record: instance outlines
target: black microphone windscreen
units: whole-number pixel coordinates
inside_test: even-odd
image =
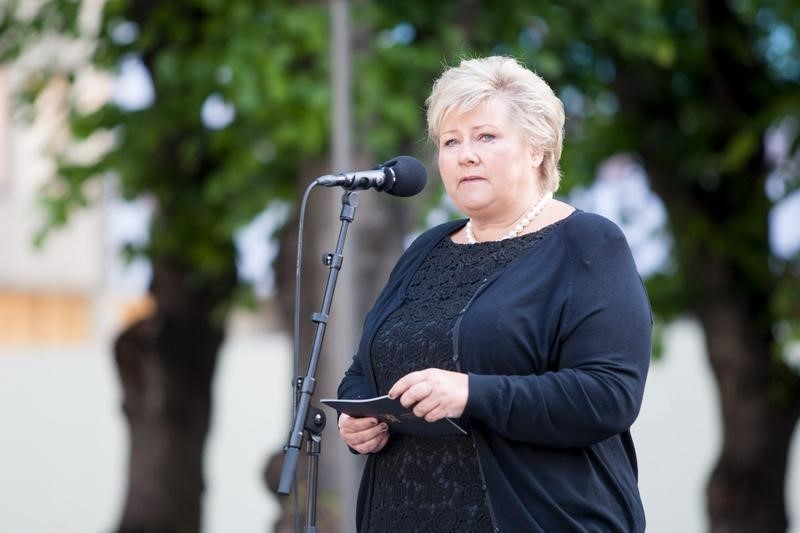
[[[427,181],[427,171],[424,165],[416,158],[410,156],[400,155],[382,164],[381,167],[392,169],[395,175],[394,183],[391,188],[384,189],[384,191],[396,196],[406,197],[416,195],[424,189]]]

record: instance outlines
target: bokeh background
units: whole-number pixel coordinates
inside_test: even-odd
[[[513,54],[548,79],[568,113],[561,199],[613,219],[625,232],[653,301],[657,338],[642,411],[633,428],[649,532],[800,531],[800,446],[793,437],[800,410],[800,151],[800,2],[779,0],[570,2],[189,0],[175,3],[146,0],[3,0],[0,14],[0,530],[12,532],[222,532],[291,531],[293,497],[278,499],[270,489],[291,424],[293,377],[304,373],[312,329],[307,317],[318,308],[327,271],[318,258],[335,244],[342,194],[331,189],[313,191],[306,216],[300,361],[293,362],[294,275],[299,201],[303,190],[317,175],[370,167],[397,154],[413,154],[429,166],[429,185],[422,194],[404,200],[365,190],[348,241],[320,366],[316,398],[332,396],[355,345],[362,317],[404,246],[425,228],[458,215],[439,187],[434,151],[425,140],[424,99],[441,67],[472,55]],[[359,463],[327,429],[322,444],[319,500],[321,531],[351,531]],[[296,499],[305,506],[303,475]]]

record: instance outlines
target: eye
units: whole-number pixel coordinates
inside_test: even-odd
[[[492,141],[496,139],[496,136],[492,134],[488,133],[483,133],[478,136],[479,140],[483,141],[488,142]]]
[[[457,144],[457,140],[454,138],[449,138],[442,141],[442,146],[447,147],[451,147]]]

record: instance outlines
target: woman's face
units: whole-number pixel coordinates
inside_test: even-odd
[[[525,141],[519,128],[512,122],[508,103],[495,97],[466,112],[451,111],[444,117],[438,142],[438,161],[440,173],[447,193],[461,211],[474,219],[489,223],[502,223],[506,220],[515,220],[539,198],[539,168],[542,160],[541,153]]]

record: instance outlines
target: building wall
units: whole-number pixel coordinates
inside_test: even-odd
[[[56,166],[47,154],[63,136],[66,86],[56,83],[48,88],[37,108],[37,119],[31,124],[12,113],[11,86],[16,74],[14,65],[0,73],[0,343],[76,342],[89,337],[94,329],[94,307],[104,287],[104,217],[102,204],[76,213],[65,227],[54,231],[39,248],[34,243],[35,236],[45,223],[47,215],[40,199],[42,188],[51,182]]]

